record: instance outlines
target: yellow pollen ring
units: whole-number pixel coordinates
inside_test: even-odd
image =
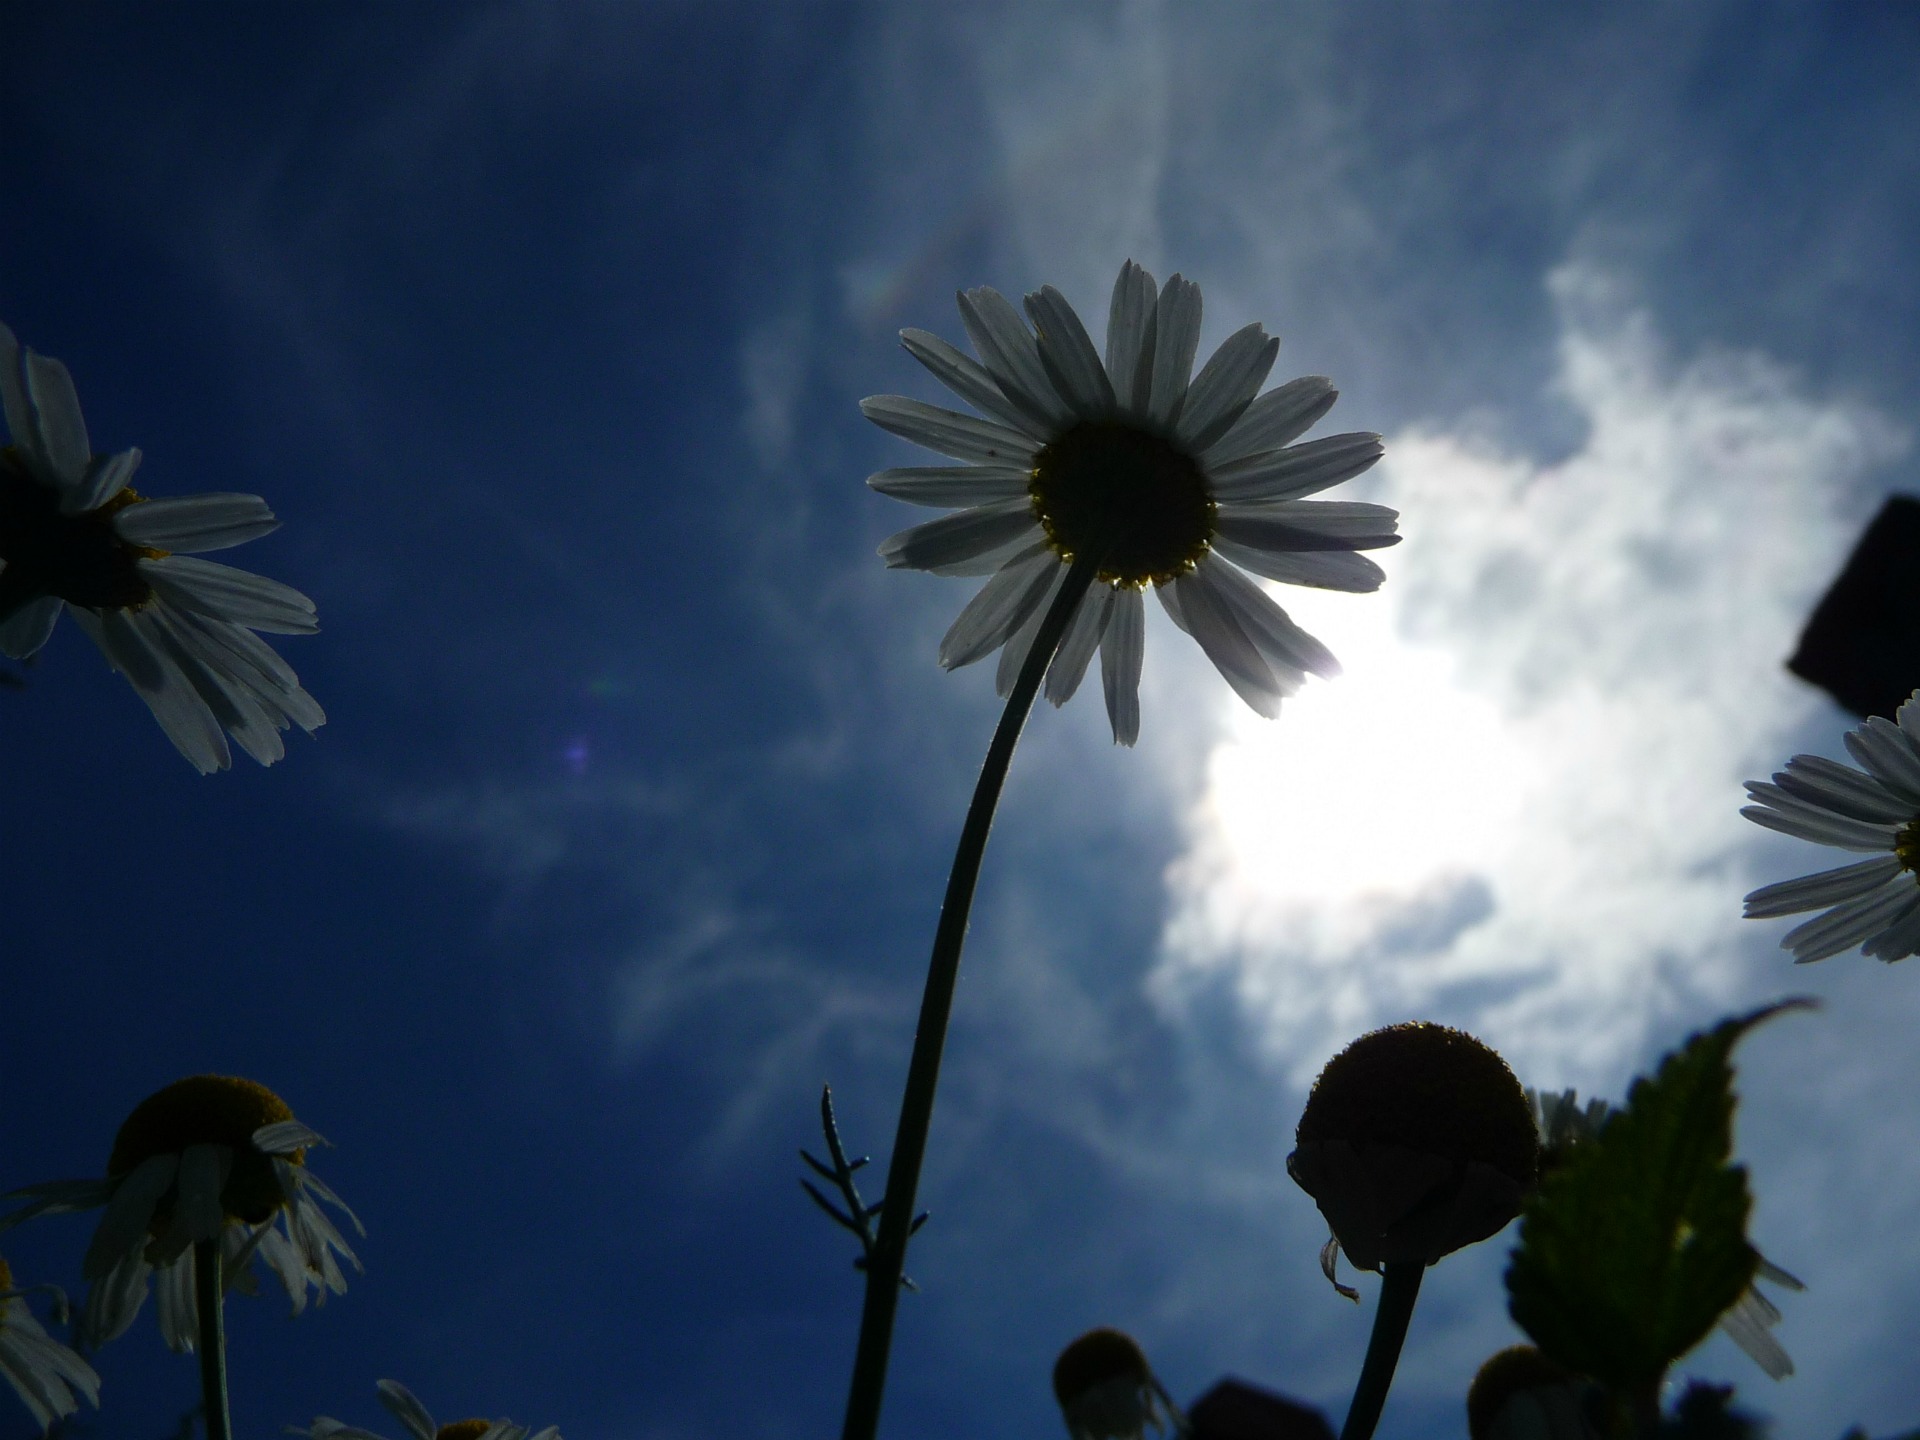
[[[492,1427],[493,1422],[485,1419],[469,1418],[439,1426],[434,1440],[477,1440]]]

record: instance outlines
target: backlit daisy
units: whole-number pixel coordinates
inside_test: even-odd
[[[28,1309],[25,1290],[16,1289],[8,1263],[0,1257],[0,1375],[5,1377],[43,1430],[78,1410],[80,1396],[97,1407],[100,1379],[82,1356],[49,1336]],[[57,1302],[64,1308],[64,1295]]]
[[[1186,1420],[1151,1369],[1138,1343],[1130,1335],[1110,1327],[1100,1327],[1080,1336],[1059,1354],[1053,1372],[1053,1387],[1072,1440],[1144,1440],[1148,1430],[1186,1435]]]
[[[1755,803],[1741,813],[1769,829],[1875,858],[1760,888],[1745,897],[1746,916],[1768,918],[1817,910],[1825,912],[1789,931],[1780,942],[1800,964],[1824,959],[1858,945],[1867,954],[1891,963],[1920,951],[1920,694],[1919,690],[1898,711],[1896,724],[1876,715],[1845,736],[1845,745],[1862,770],[1814,755],[1795,755],[1771,782],[1749,782],[1746,788]]]
[[[424,1406],[407,1388],[390,1379],[377,1382],[380,1401],[394,1414],[412,1440],[530,1440],[560,1440],[558,1427],[550,1426],[537,1432],[508,1420],[469,1419],[438,1425]],[[311,1440],[385,1440],[376,1433],[323,1416],[316,1418],[310,1427],[288,1427],[287,1434],[306,1436]]]
[[[1372,591],[1384,576],[1361,551],[1395,544],[1395,512],[1379,505],[1306,499],[1368,469],[1383,453],[1377,434],[1348,434],[1294,444],[1334,403],[1336,393],[1325,377],[1302,377],[1259,396],[1279,346],[1257,323],[1237,331],[1192,375],[1201,322],[1201,291],[1177,274],[1163,288],[1130,260],[1120,271],[1111,302],[1104,360],[1071,305],[1051,286],[1025,297],[1032,331],[1005,297],[987,287],[961,293],[958,306],[979,362],[926,331],[904,330],[903,346],[980,414],[956,412],[895,395],[868,398],[862,412],[890,432],[966,464],[882,470],[868,484],[885,495],[956,512],[890,537],[880,551],[891,567],[990,577],[941,641],[940,661],[950,669],[1001,651],[997,689],[1008,694],[1072,559],[1094,556],[1099,579],[1081,603],[1049,669],[1045,693],[1058,706],[1074,693],[1098,649],[1109,718],[1118,743],[1135,742],[1144,634],[1143,590],[1150,582],[1175,623],[1194,638],[1238,695],[1269,718],[1309,674],[1333,675],[1338,665],[1324,646],[1293,623],[1245,572],[1283,582],[1348,591]]]
[[[0,324],[0,394],[12,443],[0,451],[0,653],[24,659],[45,644],[64,607],[127,678],[180,751],[204,774],[230,765],[226,733],[262,765],[284,754],[280,733],[293,723],[310,732],[324,722],[324,713],[283,660],[253,632],[310,633],[318,629],[312,601],[287,585],[192,555],[235,546],[269,533],[279,524],[260,497],[226,492],[149,500],[130,487],[141,452],[93,455],[71,378],[63,364],[21,347],[8,327]]]
[[[265,1087],[240,1078],[207,1075],[187,1078],[162,1089],[135,1108],[117,1134],[104,1179],[55,1182],[13,1192],[32,1200],[0,1223],[0,1229],[42,1214],[106,1207],[83,1262],[83,1275],[91,1284],[80,1328],[94,1346],[117,1337],[132,1325],[153,1280],[163,1338],[176,1352],[194,1349],[198,1331],[191,1250],[196,1241],[221,1241],[227,1287],[254,1291],[250,1265],[256,1254],[278,1276],[298,1314],[312,1289],[319,1302],[347,1288],[335,1255],[358,1267],[358,1261],[320,1204],[335,1206],[364,1234],[349,1208],[305,1166],[306,1150],[326,1141],[294,1119],[285,1102]]]

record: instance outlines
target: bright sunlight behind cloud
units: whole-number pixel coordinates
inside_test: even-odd
[[[1741,779],[1770,770],[1820,699],[1780,669],[1807,610],[1844,555],[1864,504],[1851,482],[1906,443],[1877,413],[1798,394],[1792,377],[1760,356],[1706,355],[1678,367],[1605,275],[1571,265],[1550,279],[1562,323],[1558,386],[1589,427],[1578,451],[1549,465],[1506,454],[1470,433],[1420,431],[1389,437],[1385,499],[1402,510],[1406,544],[1385,556],[1390,582],[1370,604],[1288,590],[1281,600],[1347,664],[1341,680],[1311,687],[1274,726],[1234,712],[1207,764],[1207,790],[1188,816],[1188,849],[1170,870],[1171,904],[1156,989],[1172,1005],[1196,976],[1225,971],[1273,1052],[1302,1083],[1330,1050],[1362,1028],[1418,1016],[1471,1024],[1532,1077],[1551,1084],[1611,1082],[1661,1014],[1710,1008],[1734,993],[1748,826],[1738,815]]]

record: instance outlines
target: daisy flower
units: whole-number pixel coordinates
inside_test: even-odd
[[[1801,964],[1821,960],[1860,945],[1864,953],[1892,963],[1920,951],[1920,690],[1899,708],[1895,723],[1876,715],[1845,736],[1845,746],[1861,769],[1813,755],[1796,755],[1770,782],[1747,782],[1754,803],[1740,813],[1769,829],[1875,858],[1763,887],[1745,897],[1745,915],[1751,918],[1769,918],[1818,910],[1823,913],[1789,931],[1780,942]]]
[[[861,405],[868,419],[902,438],[966,463],[884,470],[867,482],[887,496],[956,512],[892,536],[879,549],[890,567],[990,577],[940,643],[940,663],[951,669],[1001,651],[997,688],[1008,695],[1074,557],[1095,556],[1098,581],[1081,603],[1047,673],[1046,694],[1056,706],[1072,697],[1097,650],[1114,740],[1135,743],[1144,637],[1143,591],[1150,583],[1175,624],[1195,639],[1238,696],[1268,718],[1310,673],[1330,677],[1339,667],[1327,648],[1292,622],[1250,577],[1360,593],[1377,589],[1384,575],[1361,551],[1396,544],[1395,511],[1378,505],[1306,499],[1367,470],[1382,454],[1379,435],[1349,433],[1295,445],[1337,397],[1327,378],[1309,375],[1259,395],[1279,347],[1257,323],[1238,330],[1192,375],[1202,316],[1200,288],[1176,274],[1163,289],[1131,260],[1120,271],[1111,302],[1104,359],[1065,297],[1049,286],[1025,298],[1031,330],[1006,298],[985,286],[959,294],[958,305],[978,362],[925,330],[902,331],[904,348],[980,414],[960,413],[899,396],[872,396]]]
[[[467,1419],[438,1426],[423,1404],[405,1387],[394,1380],[381,1380],[376,1384],[381,1402],[400,1422],[411,1440],[530,1440],[560,1440],[558,1427],[550,1426],[537,1432],[508,1420]],[[308,1428],[288,1427],[287,1434],[305,1436],[312,1440],[385,1440],[377,1434],[321,1415]]]
[[[25,1290],[16,1289],[8,1263],[0,1257],[0,1375],[4,1375],[43,1430],[50,1429],[56,1421],[79,1410],[79,1396],[97,1407],[100,1379],[84,1357],[49,1336],[28,1309]],[[64,1296],[54,1287],[35,1287],[53,1289],[57,1307],[64,1313]]]
[[[221,492],[151,500],[130,488],[141,452],[94,455],[69,373],[61,363],[21,347],[8,327],[0,324],[0,394],[12,443],[0,451],[0,653],[22,660],[42,648],[65,607],[131,684],[181,753],[204,774],[229,767],[227,733],[260,764],[271,764],[285,753],[279,732],[296,723],[310,733],[325,721],[324,713],[283,660],[253,632],[311,633],[318,629],[312,601],[287,585],[192,555],[235,546],[271,532],[279,523],[259,496]]]
[[[357,1259],[320,1204],[335,1206],[364,1234],[353,1212],[305,1165],[306,1149],[328,1142],[294,1119],[286,1103],[266,1087],[245,1079],[204,1074],[175,1082],[141,1102],[118,1130],[104,1179],[52,1182],[12,1192],[31,1202],[0,1221],[0,1230],[38,1215],[105,1207],[82,1264],[90,1285],[80,1330],[94,1346],[115,1338],[129,1329],[154,1282],[162,1337],[176,1352],[194,1350],[198,1331],[192,1256],[195,1242],[220,1240],[227,1286],[255,1292],[250,1262],[258,1255],[278,1277],[299,1314],[313,1289],[319,1302],[347,1288],[335,1255],[359,1268]]]

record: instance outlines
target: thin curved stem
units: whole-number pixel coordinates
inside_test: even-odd
[[[1383,1265],[1383,1281],[1368,1347],[1340,1440],[1371,1440],[1391,1384],[1426,1267],[1423,1261],[1389,1261]]]
[[[224,1284],[221,1239],[194,1242],[193,1250],[199,1360],[203,1400],[203,1414],[207,1440],[232,1440],[227,1387],[223,1310]]]
[[[988,835],[1015,746],[1046,671],[1098,569],[1098,556],[1084,555],[1076,559],[1047,612],[1017,678],[991,742],[960,835],[935,936],[891,1160],[877,1238],[868,1267],[860,1333],[841,1440],[873,1440],[877,1429],[907,1244],[971,905]]]

